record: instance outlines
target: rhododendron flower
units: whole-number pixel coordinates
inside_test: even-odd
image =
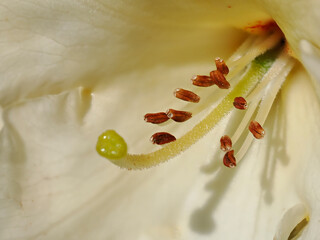
[[[2,115],[0,145],[0,239],[252,239],[317,239],[319,235],[320,208],[318,202],[320,197],[319,174],[320,167],[319,134],[320,104],[319,100],[320,32],[318,27],[320,3],[314,0],[299,0],[193,1],[109,1],[33,0],[25,1],[3,0],[0,7],[1,49],[0,102]],[[220,90],[217,86],[201,88],[192,85],[189,79],[194,75],[205,75],[215,69],[214,60],[217,56],[225,60],[231,70],[226,77],[232,87]],[[127,149],[123,147],[118,158],[109,160],[100,156],[96,151],[97,138],[107,129],[112,129],[124,139]],[[177,109],[192,112],[192,118],[182,123],[168,122],[160,125],[147,123],[142,119],[145,113]],[[223,165],[224,154],[220,149],[220,137],[229,134],[232,140],[236,139],[234,151],[238,166],[231,169]],[[171,132],[178,140],[159,147],[149,142],[149,137],[156,132]],[[175,98],[172,93],[177,88],[189,89],[201,97],[199,103],[188,103]],[[264,139],[255,139],[247,128],[250,121],[258,119],[265,132]],[[247,98],[248,110],[236,110],[230,103],[234,96]]]

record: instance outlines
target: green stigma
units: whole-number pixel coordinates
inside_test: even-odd
[[[120,159],[126,156],[127,154],[127,145],[125,141],[116,131],[112,130],[107,130],[101,134],[98,139],[96,147],[97,152],[102,156],[112,160],[116,159]]]

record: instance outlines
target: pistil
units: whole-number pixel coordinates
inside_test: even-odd
[[[154,144],[167,144],[160,149],[147,154],[127,154],[119,159],[109,158],[113,163],[123,168],[134,169],[141,169],[151,167],[168,160],[176,156],[187,149],[205,135],[224,117],[234,108],[233,103],[236,97],[241,96],[247,100],[248,109],[241,124],[234,135],[230,138],[232,145],[226,142],[224,148],[227,152],[223,161],[230,167],[235,167],[247,150],[248,144],[247,138],[242,145],[239,152],[235,154],[234,150],[230,150],[232,146],[236,143],[246,125],[250,120],[258,105],[262,98],[264,92],[264,88],[260,87],[260,82],[268,74],[268,71],[276,58],[276,51],[264,53],[278,44],[281,40],[282,34],[275,32],[268,36],[250,37],[248,39],[227,62],[228,66],[220,59],[216,59],[217,70],[214,70],[210,76],[197,75],[193,80],[201,87],[216,85],[218,83],[224,82],[224,78],[229,84],[231,90],[224,90],[227,94],[216,107],[207,116],[184,135],[177,139],[172,135],[166,132],[155,133],[151,139]],[[180,89],[174,93],[177,98],[190,102],[198,102],[197,98],[197,94],[187,90]],[[276,74],[285,78],[290,70],[287,63]],[[264,109],[261,104],[256,120],[262,125],[264,121],[259,121],[259,114],[260,110]],[[287,71],[285,75],[279,74],[284,67]],[[228,81],[225,77],[227,71],[225,67],[229,68]],[[253,92],[255,88],[261,89],[257,93]],[[99,141],[104,141],[99,139],[97,149],[100,154],[98,149]],[[263,110],[264,114],[269,111]],[[279,87],[275,92],[279,90],[281,83]],[[226,85],[222,86],[227,89]]]

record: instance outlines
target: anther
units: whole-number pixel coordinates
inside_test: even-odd
[[[247,108],[247,101],[242,97],[236,97],[234,100],[233,104],[235,108],[242,110],[248,109]]]
[[[230,84],[226,79],[225,77],[220,71],[216,70],[215,71],[211,71],[210,74],[211,77],[214,82],[218,87],[222,89],[226,89],[230,88]]]
[[[251,121],[250,126],[249,124],[249,129],[250,131],[256,139],[262,139],[264,137],[265,133],[264,129],[262,127],[259,123],[255,121]]]
[[[193,85],[201,87],[207,87],[211,86],[215,84],[214,80],[209,76],[201,75],[197,75],[193,77],[192,78],[191,80]]]
[[[232,141],[230,137],[226,135],[224,136],[222,136],[220,140],[221,145],[220,146],[221,150],[223,151],[227,151],[231,150],[232,146]]]
[[[215,59],[215,63],[218,71],[225,75],[227,75],[229,73],[229,69],[224,60],[218,57],[218,58]]]
[[[223,163],[226,167],[233,168],[236,166],[236,160],[234,156],[234,150],[230,150],[232,151],[229,151],[225,154],[223,159]]]
[[[182,122],[186,121],[192,117],[192,113],[191,112],[175,110],[173,109],[168,109],[166,113],[169,118],[177,122]]]
[[[186,90],[181,88],[177,88],[174,92],[174,95],[175,97],[185,101],[196,103],[198,103],[200,101],[200,97],[196,94],[191,91]]]
[[[175,141],[177,139],[174,136],[169,133],[165,132],[159,132],[154,134],[153,134],[150,139],[150,141],[154,144],[161,145]]]
[[[145,114],[144,119],[147,123],[148,122],[155,124],[159,124],[164,122],[168,120],[169,118],[165,112],[161,112],[157,113],[151,113]]]

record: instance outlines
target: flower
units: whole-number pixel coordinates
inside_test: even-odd
[[[180,156],[167,163],[145,171],[130,171],[122,170],[97,155],[94,150],[97,137],[105,128],[116,129],[127,141],[130,152],[138,153],[151,151],[154,147],[146,139],[158,127],[146,124],[141,118],[145,113],[177,104],[172,97],[172,89],[183,86],[193,74],[208,71],[212,66],[212,57],[229,57],[248,35],[240,29],[258,21],[274,19],[281,29],[297,57],[316,78],[320,74],[315,66],[318,62],[319,32],[314,24],[319,18],[317,11],[319,4],[315,1],[291,1],[289,5],[284,1],[233,1],[223,2],[168,1],[158,4],[147,1],[118,1],[114,3],[106,1],[43,1],[33,0],[21,2],[5,0],[1,5],[1,72],[0,99],[3,120],[0,141],[0,239],[236,239],[286,239],[298,222],[309,220],[301,235],[301,239],[315,239],[318,234],[319,208],[317,203],[319,198],[318,173],[319,166],[318,139],[319,102],[310,78],[302,66],[297,64],[285,83],[265,125],[267,135],[263,141],[256,141],[242,162],[233,170],[222,167],[216,142],[226,129],[228,118],[224,119],[216,128]],[[198,120],[194,118],[175,131],[178,136]],[[210,93],[211,89],[202,91],[204,95]]]

